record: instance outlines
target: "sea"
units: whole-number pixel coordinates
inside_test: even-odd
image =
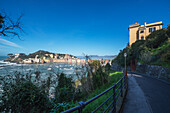
[[[54,74],[59,73],[63,73],[67,75],[67,76],[71,76],[76,79],[74,76],[75,76],[75,73],[80,72],[82,72],[83,68],[83,64],[71,64],[65,63],[49,64],[19,64],[7,62],[4,62],[4,60],[8,57],[6,56],[0,56],[0,75],[3,76],[10,74],[16,74],[14,73],[19,72],[23,74],[34,73],[37,71],[40,71],[45,77],[45,75],[51,73],[49,74],[53,73]],[[112,59],[116,56],[92,56],[89,58],[94,59]],[[85,57],[81,56],[77,56],[78,58],[85,59]]]
[[[3,61],[8,57],[4,56],[0,56],[0,74],[1,76],[10,75],[8,74],[12,75],[19,72],[20,73],[26,75],[24,74],[35,73],[36,71],[40,71],[41,72],[41,76],[45,76],[49,74],[63,73],[67,75],[68,76],[72,76],[74,78],[75,73],[78,71],[82,71],[81,70],[83,66],[84,65],[77,64],[79,65],[73,64],[64,63],[50,64],[19,64],[7,62]],[[76,72],[75,71],[76,69]]]
[[[36,77],[36,74],[35,74],[38,70],[40,73],[40,83],[43,83],[43,81],[47,81],[49,76],[51,79],[52,80],[56,80],[58,79],[56,75],[57,74],[64,73],[67,77],[72,78],[73,81],[75,81],[79,78],[81,78],[81,75],[86,76],[87,76],[86,68],[85,68],[84,64],[73,64],[65,63],[49,64],[51,63],[45,64],[19,64],[7,62],[3,61],[8,57],[6,56],[0,56],[0,76],[3,77],[8,77],[8,75],[10,75],[14,76],[19,73],[21,74],[19,75],[25,75],[26,78],[26,75],[31,75],[32,79],[32,81],[34,81]],[[53,86],[56,86],[58,84],[57,81],[53,83],[53,84],[50,88],[50,94],[49,94],[53,99],[54,95],[54,91],[55,91]],[[1,93],[2,91],[2,86],[1,84],[0,91]],[[93,59],[100,59],[99,57],[95,58]],[[108,59],[114,59],[109,57]],[[77,57],[80,58],[85,58],[83,57]],[[106,57],[105,58],[106,60]]]

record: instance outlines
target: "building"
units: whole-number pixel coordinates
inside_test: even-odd
[[[138,40],[144,40],[146,39],[146,35],[147,36],[152,32],[156,30],[158,30],[162,29],[162,25],[163,25],[162,21],[158,22],[152,23],[149,24],[145,24],[147,23],[145,21],[144,25],[140,25],[140,24],[136,22],[135,24],[131,25],[130,25],[128,29],[129,29],[129,44],[131,47],[132,43],[133,43],[137,41]]]
[[[23,62],[25,64],[32,64],[33,63],[33,59],[29,58],[30,59],[24,59]]]
[[[15,54],[15,58],[18,58],[20,54]]]

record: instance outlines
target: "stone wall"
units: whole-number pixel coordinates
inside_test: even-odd
[[[147,75],[153,77],[164,80],[170,82],[170,68],[162,67],[163,66],[151,65],[137,65],[136,70],[135,72]],[[112,63],[111,69],[117,71],[125,72],[124,71],[124,67],[122,67],[119,65],[115,63]],[[131,71],[130,67],[127,67],[127,71]]]
[[[124,67],[121,66],[116,63],[112,63],[111,68],[113,70],[117,71],[124,72]],[[131,71],[130,67],[127,67],[127,71]]]
[[[170,82],[170,68],[162,67],[163,66],[151,65],[137,65],[136,72],[145,74],[152,77],[155,77],[159,79],[165,80],[169,82]]]

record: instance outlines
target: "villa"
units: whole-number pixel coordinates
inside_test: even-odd
[[[144,40],[146,39],[146,35],[147,36],[152,32],[156,30],[158,30],[162,29],[162,25],[163,25],[162,21],[158,22],[152,23],[149,24],[145,24],[147,23],[145,21],[144,25],[140,25],[140,24],[136,22],[135,24],[131,25],[130,25],[128,29],[129,29],[129,46],[130,46],[135,42],[138,40]]]

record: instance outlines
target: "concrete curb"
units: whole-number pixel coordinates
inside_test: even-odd
[[[122,113],[123,111],[125,100],[127,94],[128,88],[128,82],[127,84],[127,88],[124,95],[123,99],[122,104],[118,113]]]
[[[128,90],[128,76],[127,79],[127,88],[124,95],[123,99],[122,104],[118,113],[122,113],[123,111],[125,101]]]

